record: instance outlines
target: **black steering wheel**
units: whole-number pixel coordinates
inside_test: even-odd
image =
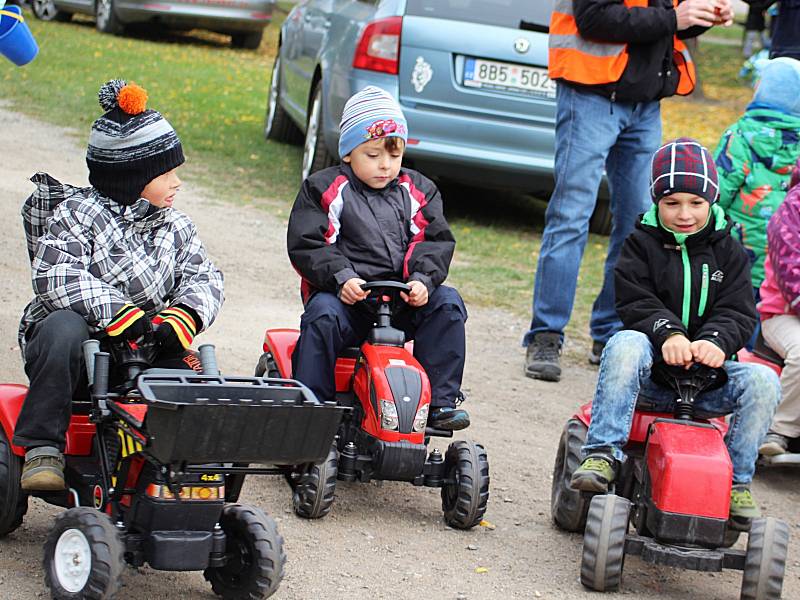
[[[693,363],[688,369],[678,365],[669,365],[662,361],[653,366],[651,379],[659,384],[675,391],[680,395],[682,390],[690,391],[694,394],[722,387],[727,381],[727,373],[723,367],[714,368],[698,363]]]

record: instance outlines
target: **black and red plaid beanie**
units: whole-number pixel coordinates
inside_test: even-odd
[[[653,201],[657,203],[663,197],[676,193],[690,193],[706,199],[710,204],[716,203],[719,193],[718,177],[713,157],[709,151],[696,140],[689,138],[679,138],[666,143],[655,152],[652,159],[650,191]]]

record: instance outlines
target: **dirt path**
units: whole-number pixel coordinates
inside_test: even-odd
[[[581,536],[562,534],[551,527],[549,513],[550,474],[560,429],[575,407],[592,395],[596,373],[586,367],[571,366],[567,380],[559,384],[537,383],[522,376],[522,351],[517,344],[525,322],[506,313],[472,307],[468,328],[469,355],[465,384],[474,425],[466,435],[484,444],[489,454],[492,483],[487,519],[497,527],[461,532],[446,528],[441,517],[438,491],[401,484],[339,484],[337,500],[330,515],[321,521],[304,521],[291,514],[290,496],[284,482],[276,478],[249,478],[242,501],[260,505],[277,519],[289,557],[284,581],[276,597],[286,599],[368,599],[599,598],[584,591],[578,580]],[[215,327],[201,340],[215,342],[223,371],[250,374],[259,355],[263,327],[296,326],[301,312],[296,278],[284,254],[284,223],[263,211],[228,204],[193,187],[190,179],[177,204],[194,218],[212,256],[225,273],[227,302]],[[31,293],[28,264],[18,207],[32,189],[26,178],[41,169],[63,181],[83,185],[86,180],[84,156],[85,134],[76,135],[11,112],[0,105],[2,173],[0,184],[0,260],[0,381],[25,382],[16,343],[17,320]],[[0,542],[0,596],[7,600],[26,600],[46,595],[40,563],[42,543],[57,509],[35,500],[21,529]],[[624,592],[609,597],[712,600],[738,598],[739,573],[699,574],[653,567],[631,557],[625,564]],[[800,553],[799,474],[772,472],[760,475],[754,489],[766,512],[788,520],[794,533],[783,598],[800,598]],[[122,597],[165,600],[215,598],[200,573],[161,573],[147,568],[127,571]]]

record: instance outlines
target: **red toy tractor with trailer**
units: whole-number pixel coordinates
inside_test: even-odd
[[[780,600],[790,531],[786,523],[772,517],[753,519],[752,523],[732,522],[729,518],[732,466],[723,437],[727,429],[724,419],[699,420],[694,413],[694,398],[704,390],[724,383],[725,371],[695,365],[689,370],[664,367],[657,379],[670,384],[676,394],[675,414],[657,413],[636,409],[623,462],[613,487],[608,493],[595,495],[570,488],[570,478],[579,465],[591,417],[591,403],[585,405],[564,427],[555,461],[551,498],[551,516],[559,528],[573,532],[584,531],[580,581],[585,587],[598,591],[613,591],[619,589],[625,554],[638,555],[646,562],[701,571],[718,572],[725,568],[743,570],[741,600]],[[747,551],[732,548],[739,536],[749,526]]]
[[[154,348],[151,338],[140,345],[128,342],[114,347],[115,365],[94,339],[83,344],[91,399],[75,400],[66,439],[64,491],[31,494],[67,510],[57,517],[44,545],[45,581],[55,599],[112,598],[119,587],[125,564],[175,571],[201,570],[215,593],[225,599],[265,598],[273,594],[282,580],[285,555],[274,521],[258,508],[236,503],[246,474],[282,472],[275,468],[246,468],[244,463],[316,463],[326,456],[343,411],[331,403],[321,405],[307,388],[295,381],[273,381],[252,377],[223,377],[218,373],[212,345],[200,347],[201,374],[191,370],[148,369]],[[0,538],[21,526],[30,498],[19,486],[24,451],[10,442],[28,388],[6,383],[0,386]],[[109,380],[119,382],[110,392]]]
[[[374,325],[362,347],[345,349],[337,360],[335,374],[338,405],[351,410],[343,419],[335,440],[325,461],[315,465],[286,466],[286,477],[293,491],[293,508],[298,516],[311,519],[325,516],[331,509],[337,480],[367,482],[374,480],[407,481],[416,486],[440,487],[445,521],[453,528],[470,529],[480,522],[486,510],[489,493],[489,469],[487,456],[483,446],[471,441],[457,440],[450,444],[444,455],[437,449],[426,452],[430,437],[453,437],[453,432],[426,426],[431,396],[430,383],[424,370],[412,353],[410,344],[406,345],[403,332],[391,326],[392,314],[400,305],[399,293],[411,291],[407,284],[391,281],[376,281],[362,285],[363,290],[373,290],[368,301],[375,312]],[[256,369],[256,376],[292,378],[292,355],[300,332],[294,329],[268,329],[265,334],[264,351]]]

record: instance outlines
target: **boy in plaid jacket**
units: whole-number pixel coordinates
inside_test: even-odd
[[[42,172],[32,178],[38,189],[24,202],[23,211],[35,296],[25,309],[21,322],[19,337],[30,388],[16,425],[12,443],[27,449],[21,480],[23,490],[63,490],[65,434],[70,420],[72,398],[86,388],[81,342],[91,338],[135,341],[153,332],[157,346],[156,363],[162,366],[188,365],[183,360],[195,335],[212,324],[223,302],[223,277],[207,256],[190,218],[171,207],[181,182],[175,171],[184,161],[181,144],[173,128],[158,112],[146,109],[146,92],[138,86],[114,79],[99,90],[99,101],[106,113],[92,125],[87,153],[90,187],[78,188],[61,184]]]

